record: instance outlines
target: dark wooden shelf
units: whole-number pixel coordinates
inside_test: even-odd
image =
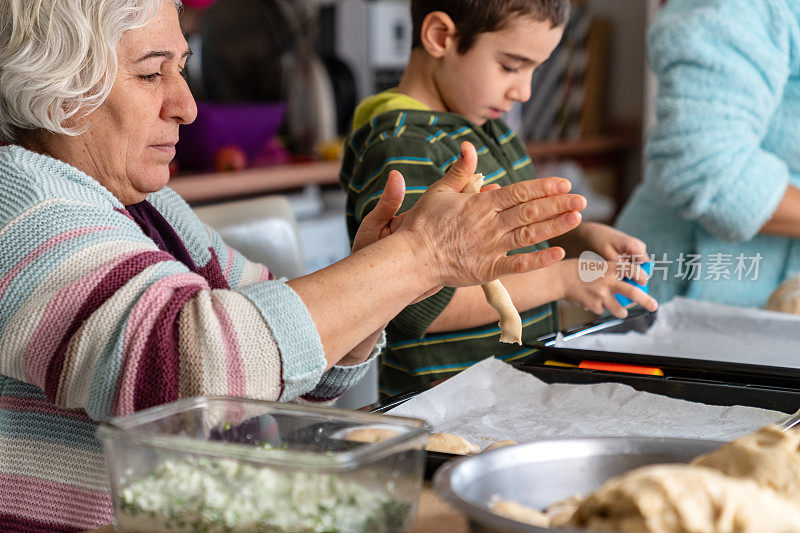
[[[266,194],[304,187],[311,184],[330,185],[338,183],[340,167],[340,161],[325,161],[319,162],[298,163],[268,167],[248,169],[234,172],[179,175],[170,180],[169,186],[177,192],[189,203],[201,203],[217,201],[251,195]],[[534,161],[553,159],[595,159],[614,158],[638,146],[638,138],[630,133],[590,137],[573,141],[562,141],[542,143],[528,143],[527,148]]]
[[[312,184],[337,184],[341,163],[337,161],[299,163],[248,169],[234,172],[179,175],[170,180],[169,186],[177,192],[189,203],[207,202],[257,194],[269,193],[302,187]]]
[[[583,169],[604,168],[613,171],[612,183],[606,183],[607,194],[612,195],[618,212],[626,202],[631,181],[632,158],[641,150],[641,141],[640,126],[633,124],[614,129],[615,133],[593,136],[571,141],[562,141],[542,143],[529,143],[526,147],[535,164],[555,160],[575,160]]]
[[[527,143],[526,148],[533,159],[562,159],[592,157],[611,155],[637,148],[639,144],[639,139],[637,135],[631,132],[608,135],[601,135],[569,141],[558,141],[539,143]]]

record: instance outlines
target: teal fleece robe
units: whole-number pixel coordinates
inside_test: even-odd
[[[676,295],[731,305],[762,306],[779,283],[800,270],[800,240],[759,234],[761,228],[772,216],[789,184],[800,187],[800,3],[796,0],[670,0],[661,10],[648,33],[650,63],[658,79],[657,122],[646,145],[647,162],[645,179],[621,214],[617,227],[644,240],[656,260],[650,286],[652,294],[663,303]],[[700,265],[690,269],[689,260]]]

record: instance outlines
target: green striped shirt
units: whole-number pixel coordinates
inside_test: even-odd
[[[413,110],[396,110],[379,114],[347,138],[340,181],[347,194],[347,224],[351,240],[365,214],[374,208],[385,186],[389,171],[398,169],[406,179],[406,195],[401,212],[410,208],[430,184],[440,179],[459,156],[461,142],[468,141],[475,145],[479,156],[477,171],[484,174],[486,183],[507,184],[536,177],[532,163],[523,144],[502,120],[491,120],[480,128],[454,113]],[[512,362],[534,353],[537,349],[499,342],[500,330],[496,323],[465,330],[426,334],[427,329],[448,304],[455,289],[446,287],[434,295],[403,310],[387,327],[388,346],[381,358],[380,390],[383,397],[423,387],[436,380],[447,377],[489,356]],[[532,344],[536,338],[558,328],[555,304],[551,303],[521,313],[523,322],[523,343]],[[545,243],[519,251],[529,251],[546,247]]]

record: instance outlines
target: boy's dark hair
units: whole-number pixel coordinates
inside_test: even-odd
[[[412,47],[421,46],[421,29],[424,18],[431,12],[441,11],[450,16],[456,26],[458,42],[458,52],[462,54],[469,50],[479,34],[502,30],[514,16],[529,16],[539,21],[548,21],[555,27],[565,25],[569,15],[570,0],[411,0],[411,14],[413,25],[413,34]]]

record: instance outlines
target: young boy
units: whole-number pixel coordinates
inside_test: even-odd
[[[427,187],[440,178],[458,156],[461,141],[474,143],[479,156],[478,171],[484,174],[486,184],[505,184],[537,177],[523,144],[499,117],[515,103],[530,99],[532,71],[547,59],[560,41],[568,14],[569,0],[411,0],[414,39],[411,58],[398,87],[363,100],[356,110],[352,132],[346,143],[341,181],[348,194],[347,224],[352,239],[361,220],[375,205],[385,185],[390,170],[400,170],[407,182],[406,197],[401,211],[409,209]],[[568,259],[543,269],[502,279],[523,320],[523,346],[499,343],[498,314],[486,303],[481,287],[447,288],[405,309],[387,326],[388,346],[381,358],[380,390],[383,397],[414,389],[448,376],[490,355],[511,362],[536,352],[530,345],[540,336],[559,328],[555,302],[562,297],[598,314],[608,309],[621,318],[627,312],[613,297],[617,292],[654,311],[656,300],[614,276],[620,256],[643,257],[646,252],[644,243],[602,224],[585,223],[553,244],[562,245],[570,258],[589,248],[610,262],[606,276],[587,283],[580,281],[577,259]],[[637,266],[634,277],[643,284],[647,277]]]

